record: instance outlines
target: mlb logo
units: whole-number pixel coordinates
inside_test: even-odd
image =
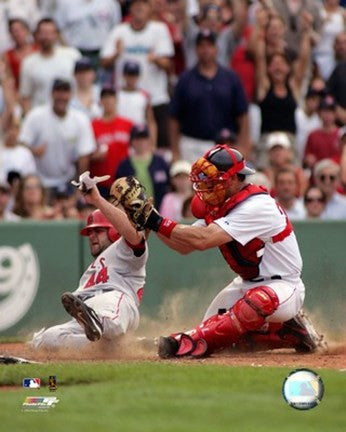
[[[41,382],[40,378],[24,378],[23,381],[23,387],[26,388],[35,388],[39,389],[41,384]]]

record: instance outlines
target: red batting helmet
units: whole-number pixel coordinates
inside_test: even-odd
[[[87,219],[87,223],[85,227],[79,233],[84,236],[89,236],[90,229],[97,228],[108,228],[108,237],[111,242],[114,242],[119,239],[120,235],[113,226],[103,214],[100,210],[97,209],[90,214]]]
[[[227,180],[232,176],[238,174],[249,175],[256,172],[245,165],[245,161],[242,155],[239,151],[224,145],[217,145],[207,152],[193,164],[190,176],[190,178],[193,183],[193,187],[197,194],[207,205],[216,206],[221,204],[224,200],[226,196],[227,184]]]

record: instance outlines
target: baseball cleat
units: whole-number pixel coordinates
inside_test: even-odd
[[[277,332],[283,335],[288,333],[294,335],[299,341],[295,348],[296,351],[302,353],[325,352],[328,350],[327,344],[322,335],[319,334],[314,327],[311,321],[302,309],[294,318],[284,323],[282,328]]]
[[[159,357],[164,358],[168,358],[175,357],[179,347],[179,343],[178,342],[175,338],[171,337],[165,337],[161,336],[159,339],[158,346],[158,353]]]
[[[158,347],[158,353],[161,358],[165,358],[178,357],[189,355],[196,347],[195,343],[189,335],[183,333],[181,334],[176,334],[175,337],[170,336],[168,337],[160,337]]]
[[[76,296],[66,291],[61,297],[61,301],[67,313],[77,320],[77,321],[84,329],[85,333],[87,337],[90,341],[96,341],[100,339],[103,333],[103,326],[98,316],[94,310],[86,305],[85,303]]]

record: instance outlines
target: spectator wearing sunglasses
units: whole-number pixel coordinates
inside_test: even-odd
[[[304,197],[304,203],[306,214],[306,219],[316,219],[320,218],[325,208],[326,204],[326,194],[319,188],[315,186],[310,186],[307,190]]]
[[[326,196],[326,206],[321,216],[322,219],[346,219],[346,197],[337,192],[337,189],[340,177],[340,166],[331,159],[323,159],[317,163],[314,168],[314,178],[316,186],[319,187]]]

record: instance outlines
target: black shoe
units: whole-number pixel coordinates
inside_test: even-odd
[[[177,340],[175,338],[171,337],[165,337],[161,336],[159,339],[158,346],[158,353],[159,357],[164,358],[168,358],[175,357],[177,352],[179,348],[179,344]]]
[[[94,310],[86,305],[85,303],[76,296],[68,292],[66,292],[61,296],[61,300],[64,307],[68,314],[77,320],[80,325],[84,328],[87,338],[91,341],[96,341],[100,339],[103,333],[103,326],[98,316]]]
[[[277,332],[284,336],[288,334],[295,336],[299,342],[296,344],[295,349],[296,351],[302,353],[325,352],[328,350],[327,342],[323,340],[323,336],[318,333],[314,327],[311,321],[306,314],[306,313],[301,310],[294,318],[284,323],[282,328]]]

